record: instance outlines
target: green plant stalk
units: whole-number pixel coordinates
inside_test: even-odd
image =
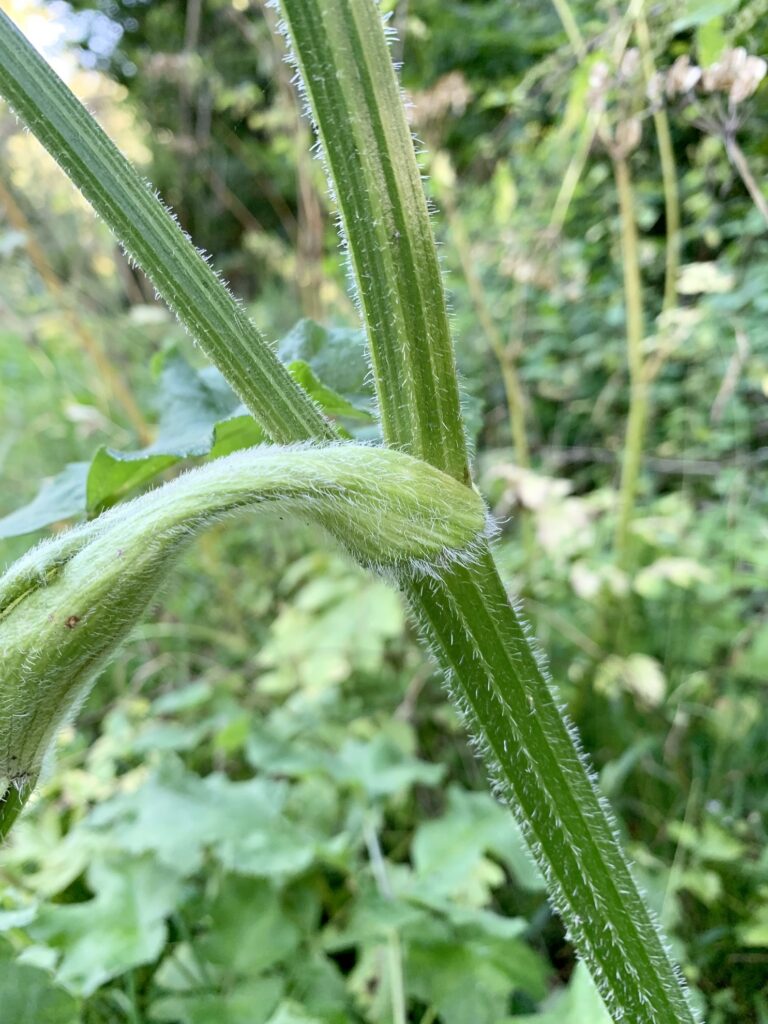
[[[28,42],[4,12],[0,11],[0,90],[20,118],[52,154],[117,237],[131,260],[141,267],[186,328],[249,406],[258,405],[262,421],[271,438],[281,443],[318,437],[333,439],[334,431],[307,395],[297,402],[296,388],[284,367],[270,355],[266,342],[241,305],[223,285],[159,199],[37,51]]]
[[[649,386],[645,373],[642,349],[644,322],[638,239],[635,217],[633,189],[627,158],[615,154],[612,159],[619,206],[622,262],[626,312],[626,338],[630,388],[630,399],[624,446],[617,522],[614,544],[616,563],[621,570],[628,571],[631,566],[631,527],[636,500],[648,418],[649,398]]]
[[[310,4],[288,3],[282,8],[302,73],[304,88],[321,143],[334,194],[342,215],[349,257],[369,338],[377,339],[370,349],[377,384],[382,431],[389,444],[425,459],[460,480],[469,481],[466,448],[442,278],[430,226],[426,201],[385,36],[379,25],[371,34],[368,6],[357,3]],[[345,61],[333,63],[344,47]]]
[[[734,132],[725,132],[724,143],[727,155],[732,164],[737,171],[751,198],[756,208],[768,226],[768,203],[749,166],[746,156],[738,142]]]
[[[529,837],[532,849],[550,880],[557,905],[567,914],[569,894],[581,893],[586,907],[591,899],[599,911],[582,919],[565,917],[615,1018],[646,1024],[690,1024],[694,1019],[655,929],[639,899],[609,818],[599,800],[564,721],[560,716],[542,671],[531,657],[527,638],[508,602],[489,553],[483,551],[476,571],[446,574],[442,580],[414,582],[406,591],[415,613],[429,631],[429,639],[446,670],[453,671],[458,696],[476,716],[479,737],[486,734],[491,751],[502,750],[508,757],[518,735],[524,737],[526,756],[519,756],[517,773],[509,761],[500,759],[513,800],[512,804]],[[39,56],[3,15],[0,19],[0,89],[14,99],[17,111],[32,110],[30,126],[85,194],[94,194],[93,181],[108,180],[114,190],[109,202],[101,203],[99,211],[116,234],[126,227],[120,211],[125,165],[114,163],[111,150],[89,144],[90,132],[83,137],[53,131],[45,115],[49,100],[58,108],[63,94],[76,101],[52,72],[40,76]],[[243,350],[237,335],[239,316],[235,316],[209,351],[214,362],[228,364],[233,384],[271,436],[270,394],[250,386],[249,367],[255,358],[268,367],[277,362],[258,334],[251,336],[258,355]],[[561,829],[562,774],[548,774],[548,750],[566,750],[582,789],[572,797],[581,808],[581,817],[573,816],[572,834]],[[290,382],[286,396],[292,395],[297,437],[325,437],[328,428],[304,393]],[[212,271],[202,262],[208,277],[203,288],[194,288],[195,278],[179,277],[184,304],[232,301]],[[603,904],[601,891],[612,892],[615,880],[627,880],[641,907],[636,915],[631,907],[616,914],[616,900]],[[570,850],[593,849],[598,850],[585,870],[571,877],[552,871]],[[333,61],[343,62],[344,46],[332,48],[304,80],[321,86],[323,76],[337,76]],[[406,379],[412,353],[394,349],[388,385],[394,396],[394,382]],[[508,700],[510,710],[497,700],[490,709],[481,698],[502,685],[525,697],[525,707]],[[355,7],[365,15],[365,36],[382,32],[376,9],[369,3]],[[435,423],[441,437],[438,452],[453,436],[458,450],[465,444],[459,427]],[[529,792],[549,793],[544,807],[556,807],[556,812],[530,816]],[[443,394],[455,392],[452,349],[445,373],[452,379],[440,382]],[[640,979],[634,965],[644,963],[647,954],[658,967]],[[543,727],[538,723],[537,708],[554,706]],[[617,939],[605,953],[599,935],[607,931]],[[33,70],[20,81],[14,76],[20,62]],[[163,216],[155,203],[146,213],[151,221]],[[164,257],[152,248],[148,263],[153,266]],[[391,66],[379,64],[378,74],[393,76]],[[375,107],[378,88],[364,96]],[[448,460],[456,467],[462,462],[455,451]],[[486,611],[481,606],[495,594],[495,603]],[[10,66],[3,57],[11,49],[15,57]],[[233,331],[232,350],[222,354]],[[372,343],[378,348],[377,331],[371,330]],[[410,141],[404,152],[413,163]],[[442,286],[433,292],[442,302]],[[393,409],[396,424],[403,413]],[[280,422],[277,430],[292,429]]]
[[[145,611],[173,561],[193,537],[228,514],[266,506],[319,524],[346,547],[357,561],[397,579],[442,571],[454,560],[473,560],[486,528],[485,508],[479,495],[428,464],[395,450],[342,443],[336,445],[256,447],[217,459],[32,549],[0,578],[0,798],[13,789],[19,794],[38,773],[56,730],[77,707],[95,676]]]
[[[578,60],[582,60],[586,55],[586,48],[585,43],[574,14],[567,0],[552,0],[552,4],[558,16],[565,31],[571,47]]]
[[[662,313],[671,311],[677,305],[677,282],[679,274],[681,243],[681,220],[678,181],[674,151],[668,117],[665,108],[653,106],[653,119],[658,148],[664,197],[666,227],[665,278],[662,309]],[[635,32],[641,57],[644,78],[647,85],[651,80],[655,70],[648,26],[644,13],[640,11],[635,22]]]
[[[556,237],[560,235],[566,222],[569,209],[585,167],[596,135],[602,114],[599,110],[590,109],[584,121],[576,147],[565,173],[552,210],[548,227],[549,232]]]
[[[544,668],[510,602],[487,547],[473,566],[451,568],[438,579],[415,581],[405,590],[412,609],[451,680],[453,692],[488,760],[497,785],[517,815],[575,944],[588,964],[614,1018],[639,1024],[676,1024],[693,1021],[693,1015],[663,943],[632,878],[605,802],[599,798],[571,729],[561,713]],[[373,0],[282,0],[282,9],[336,195],[363,309],[371,292],[382,301],[396,294],[397,277],[407,272],[422,276],[421,262],[404,267],[381,259],[373,244],[367,220],[359,216],[375,183],[377,209],[385,207],[395,222],[408,224],[412,197],[396,180],[405,158],[416,168],[405,122],[391,128],[404,134],[399,143],[380,124],[379,103],[388,107],[397,89],[391,62],[380,54],[384,36]],[[390,349],[375,317],[366,317],[380,402],[383,406],[409,376],[411,363],[422,341],[417,321],[404,324],[413,337],[399,348]],[[423,302],[443,304],[442,289],[430,288],[429,273],[419,287]],[[382,420],[386,441],[400,444],[395,420]],[[456,380],[453,358],[441,361],[442,372]],[[396,167],[388,179],[377,172],[383,165]],[[415,453],[428,460],[436,455],[420,446]],[[453,384],[436,379],[434,386],[449,392]]]

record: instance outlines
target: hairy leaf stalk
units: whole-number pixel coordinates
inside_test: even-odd
[[[348,247],[348,253],[369,338],[377,339],[370,350],[377,387],[382,428],[387,442],[431,462],[458,479],[469,481],[465,440],[441,273],[431,231],[426,201],[387,44],[380,26],[371,34],[368,6],[360,3],[295,3],[282,5],[308,104],[319,136]]]
[[[432,466],[393,450],[343,444],[318,447],[265,447],[245,450],[186,473],[172,482],[35,547],[0,579],[0,796],[36,777],[55,730],[84,696],[97,670],[105,663],[145,611],[172,562],[192,537],[227,514],[266,505],[320,524],[361,563],[399,578],[443,571],[454,561],[472,561],[486,526],[485,508],[479,496]]]
[[[552,894],[614,1017],[635,1024],[690,1024],[694,1019],[662,943],[633,882],[612,827],[524,631],[509,602],[490,555],[481,540],[474,565],[445,567],[439,577],[414,579],[404,589],[479,738],[549,880]],[[412,147],[376,7],[371,0],[284,0],[283,9],[316,122],[331,151],[326,156],[340,206],[370,341],[387,443],[422,457],[457,480],[468,480],[466,453],[440,273]],[[327,439],[332,432],[305,394],[290,381],[255,328],[243,329],[243,313],[204,261],[189,247],[180,261],[180,231],[67,90],[4,16],[0,16],[0,89],[132,253],[243,398],[268,434],[276,440]],[[146,246],[135,244],[139,213]]]

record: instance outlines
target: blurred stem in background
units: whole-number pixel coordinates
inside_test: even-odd
[[[681,226],[680,205],[676,166],[669,122],[665,108],[660,104],[654,104],[652,113],[658,148],[665,207],[666,250],[665,255],[665,277],[662,313],[669,312],[677,304],[677,281],[680,264]],[[648,25],[642,8],[635,21],[635,33],[640,53],[643,75],[647,88],[654,75],[655,69]]]
[[[768,226],[768,202],[753,175],[745,155],[736,138],[735,131],[726,130],[724,140],[726,151],[730,161],[738,173],[756,207]]]
[[[15,230],[23,235],[25,248],[32,264],[54,301],[60,309],[96,369],[109,398],[119,405],[142,443],[150,443],[150,430],[133,395],[112,363],[100,341],[73,308],[66,285],[60,279],[52,267],[42,247],[38,242],[32,225],[11,191],[0,175],[0,205],[5,211],[9,222]],[[94,394],[99,394],[99,389],[94,389]]]
[[[630,534],[637,494],[648,415],[649,390],[647,377],[644,372],[642,346],[644,330],[644,317],[633,187],[627,156],[622,149],[615,147],[610,150],[619,206],[621,242],[626,318],[626,340],[630,390],[618,508],[618,516],[614,545],[616,562],[620,569],[627,571],[631,568],[631,547]]]
[[[640,140],[641,128],[638,117],[628,116],[616,124],[613,139],[604,118],[607,78],[596,86],[579,145],[568,168],[552,214],[550,229],[561,229],[595,135],[600,133],[611,160],[618,200],[626,326],[626,341],[630,388],[614,546],[615,561],[619,568],[628,573],[632,565],[631,532],[648,421],[650,382],[661,366],[645,367],[642,348],[644,332],[644,314],[634,193],[628,158]],[[669,313],[677,305],[677,280],[680,262],[680,209],[676,169],[669,122],[664,107],[654,106],[653,117],[659,153],[666,218],[665,275],[662,313]],[[653,54],[642,0],[632,0],[614,45],[614,57],[617,68],[621,67],[629,36],[634,26],[646,89],[654,74]],[[577,60],[582,60],[587,55],[584,41],[567,0],[552,0]],[[665,352],[667,347],[662,344],[659,351]]]
[[[525,396],[519,375],[516,356],[519,346],[505,339],[490,308],[487,293],[477,269],[464,219],[457,205],[455,194],[456,177],[448,153],[441,149],[432,160],[432,180],[438,192],[476,317],[487,342],[498,363],[501,373],[509,419],[509,425],[516,464],[523,469],[531,469],[531,457],[527,433]],[[521,531],[527,562],[533,557],[535,548],[533,523],[528,510],[521,505]]]
[[[597,134],[601,117],[600,112],[590,109],[585,119],[574,151],[562,180],[552,211],[547,231],[550,238],[554,240],[558,238],[565,225],[571,204],[587,163],[591,149]]]
[[[586,46],[574,14],[567,0],[552,0],[552,4],[559,18],[568,38],[571,47],[575,55],[579,61],[583,60],[586,55]]]

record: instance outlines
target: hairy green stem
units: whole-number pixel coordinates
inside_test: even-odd
[[[641,1024],[676,1024],[693,1020],[672,963],[619,846],[613,817],[590,777],[573,732],[562,715],[539,660],[518,617],[509,613],[509,600],[488,553],[476,567],[450,570],[441,584],[423,579],[411,589],[416,616],[428,625],[428,635],[437,638],[437,654],[448,672],[449,682],[488,763],[497,792],[514,808],[530,847],[545,876],[557,910],[562,916],[572,941],[586,961],[614,1019]]]
[[[632,183],[627,159],[621,155],[614,155],[612,159],[619,206],[620,231],[626,313],[626,338],[630,388],[629,410],[625,437],[617,523],[614,543],[617,566],[626,571],[631,567],[631,550],[630,535],[639,481],[648,415],[649,387],[644,370],[642,347],[644,324],[641,275]]]
[[[377,20],[376,31],[372,31],[368,3],[311,3],[289,2],[282,9],[343,222],[348,253],[371,346],[383,433],[388,443],[427,460],[458,479],[469,481],[467,456],[441,272],[431,232],[426,201],[387,44]]]

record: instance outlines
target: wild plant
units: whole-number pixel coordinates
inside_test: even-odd
[[[399,587],[486,763],[496,792],[516,816],[573,943],[588,966],[614,1020],[644,1024],[692,1024],[695,1018],[677,970],[622,852],[620,836],[548,676],[546,664],[499,575],[486,534],[485,511],[472,483],[443,284],[417,161],[379,12],[373,0],[281,0],[284,29],[327,169],[367,339],[384,445],[371,448],[340,439],[339,431],[281,364],[255,325],[160,201],[62,82],[4,14],[0,16],[0,89],[20,118],[55,158],[241,398],[272,444],[217,460],[37,547],[0,579],[0,765],[4,830],[22,807],[57,725],[71,713],[99,669],[146,607],[171,558],[192,533],[224,514],[274,500],[286,511],[316,519],[362,563],[387,574]]]

